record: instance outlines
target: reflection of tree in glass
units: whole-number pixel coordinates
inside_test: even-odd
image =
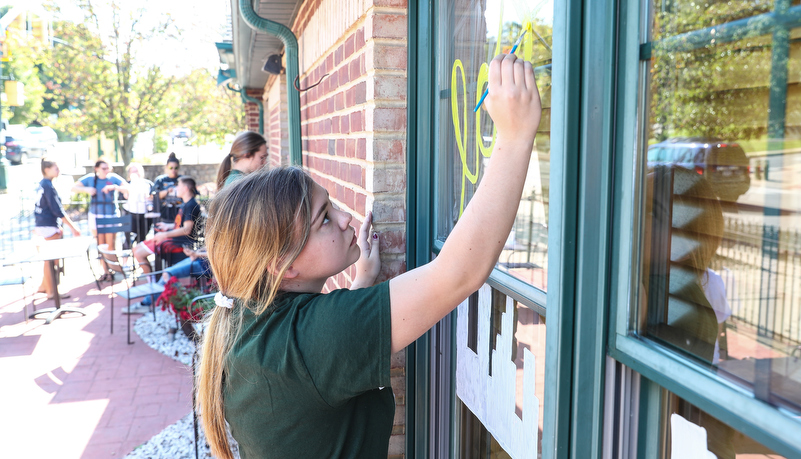
[[[703,32],[710,38],[709,43],[691,51],[675,51],[672,46],[660,47],[660,40],[764,13],[770,9],[770,4],[762,2],[714,2],[702,4],[687,1],[665,3],[657,2],[654,19],[651,79],[651,125],[656,139],[660,141],[674,136],[699,136],[742,140],[764,135],[767,131],[765,115],[768,111],[771,52],[770,36],[744,38],[727,43],[715,43],[713,29]],[[748,33],[748,28],[743,28],[743,34]]]

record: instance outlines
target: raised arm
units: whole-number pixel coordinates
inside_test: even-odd
[[[438,257],[429,263],[390,280],[392,343],[393,353],[399,351],[418,338],[484,283],[495,265],[511,230],[521,197],[535,137],[541,114],[541,104],[531,64],[518,59],[513,55],[499,55],[490,63],[489,78],[489,96],[484,103],[497,128],[497,138],[489,164],[475,194],[445,243]]]

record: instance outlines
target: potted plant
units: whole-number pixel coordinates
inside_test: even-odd
[[[195,340],[195,333],[192,323],[202,321],[206,311],[211,308],[213,302],[205,300],[197,301],[193,306],[191,303],[193,299],[205,293],[202,290],[184,285],[174,276],[168,280],[164,290],[156,301],[156,306],[160,306],[162,310],[171,310],[175,315],[184,334],[191,339]]]

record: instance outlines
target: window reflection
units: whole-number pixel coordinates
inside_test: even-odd
[[[779,459],[784,458],[740,432],[737,431],[674,394],[664,391],[667,401],[663,424],[668,430],[668,440],[665,446],[664,458],[706,457],[705,452],[711,453],[718,459]]]
[[[553,1],[533,2],[518,0],[504,3],[468,0],[440,3],[439,30],[437,60],[437,92],[440,100],[435,118],[438,126],[438,182],[437,237],[443,241],[460,217],[478,187],[492,149],[496,133],[492,121],[484,108],[474,114],[473,109],[487,86],[487,65],[497,53],[507,53],[523,31],[527,31],[516,53],[519,57],[530,61],[534,66],[543,106],[543,114],[517,218],[496,267],[542,290],[546,289],[548,207],[550,152],[550,81],[553,11]]]
[[[801,32],[799,19],[784,20],[799,12],[798,1],[783,11],[773,11],[774,3],[749,3],[713,2],[705,4],[655,0],[652,6],[650,41],[640,49],[647,72],[647,121],[642,159],[643,209],[639,331],[690,355],[707,364],[723,376],[752,389],[756,397],[801,413],[801,179]]]

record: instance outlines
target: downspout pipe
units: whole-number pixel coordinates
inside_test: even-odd
[[[239,0],[239,6],[240,14],[247,25],[254,30],[270,34],[277,37],[284,43],[287,63],[286,74],[289,135],[290,164],[302,166],[300,118],[300,102],[299,93],[293,86],[294,81],[299,75],[298,52],[298,44],[294,33],[287,27],[277,22],[259,16],[254,10],[252,0]]]
[[[263,102],[255,98],[248,96],[245,89],[237,90],[233,88],[228,83],[227,89],[240,94],[240,95],[244,104],[248,102],[257,104],[259,111],[259,134],[264,135],[264,106]]]

